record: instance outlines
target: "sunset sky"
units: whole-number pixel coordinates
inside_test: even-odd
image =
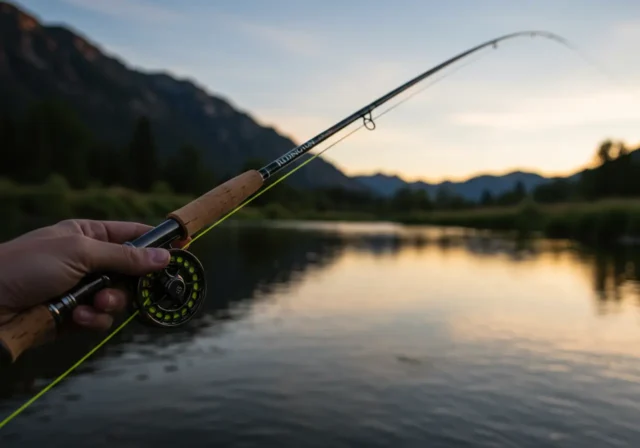
[[[380,171],[413,180],[462,179],[481,172],[501,173],[515,169],[535,170],[547,174],[567,174],[589,161],[599,142],[607,137],[640,143],[640,3],[581,0],[521,2],[505,1],[356,1],[242,0],[226,1],[196,0],[24,0],[16,2],[46,23],[63,22],[126,63],[145,70],[165,70],[180,77],[188,77],[213,94],[221,96],[262,123],[269,124],[300,143],[417,74],[478,43],[514,31],[536,29],[554,32],[568,39],[601,68],[596,69],[572,51],[552,41],[526,38],[507,42],[428,89],[379,120],[375,132],[361,131],[326,153],[326,158],[350,174]]]

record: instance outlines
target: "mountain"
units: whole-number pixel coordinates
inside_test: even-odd
[[[554,178],[548,178],[535,173],[516,171],[502,176],[492,175],[480,175],[461,182],[446,181],[434,184],[423,182],[407,182],[396,176],[390,176],[378,173],[373,175],[355,177],[358,181],[378,194],[389,197],[396,193],[399,189],[407,187],[413,189],[425,190],[431,197],[435,196],[439,188],[446,188],[450,191],[466,199],[476,201],[481,198],[483,191],[487,190],[494,195],[498,195],[513,189],[518,182],[522,182],[526,190],[530,191],[539,185],[549,182]]]
[[[107,55],[97,45],[66,27],[44,25],[33,16],[9,3],[0,0],[0,112],[14,114],[23,113],[32,103],[46,99],[57,98],[72,106],[86,124],[102,141],[123,146],[130,138],[136,118],[142,115],[149,117],[160,154],[171,154],[184,144],[192,144],[202,150],[205,162],[217,176],[226,177],[238,174],[248,160],[260,160],[266,164],[297,145],[293,141],[272,128],[258,124],[251,116],[235,108],[227,101],[206,91],[191,81],[178,79],[165,73],[147,73],[130,68],[118,59]],[[319,158],[286,181],[293,185],[305,188],[328,186],[357,190],[366,189],[357,180],[348,177],[332,164]]]
[[[386,197],[392,196],[399,190],[409,185],[411,185],[397,175],[387,175],[380,173],[372,175],[368,175],[355,176],[356,179],[376,194]]]
[[[296,146],[295,142],[272,127],[264,126],[223,98],[208,92],[193,81],[177,78],[167,73],[145,72],[131,68],[116,57],[108,55],[95,44],[67,27],[43,24],[32,15],[7,2],[0,0],[0,113],[21,114],[33,103],[46,99],[58,98],[74,108],[84,122],[101,141],[119,147],[127,143],[131,137],[135,120],[143,115],[150,119],[153,133],[161,155],[170,155],[186,144],[193,144],[202,151],[205,163],[210,166],[217,178],[233,176],[241,171],[249,161],[269,162]],[[477,201],[486,189],[496,196],[512,189],[520,181],[530,190],[553,179],[534,173],[517,171],[504,175],[480,175],[461,182],[443,182],[434,184],[422,182],[408,183],[399,177],[382,174],[348,177],[336,166],[319,157],[286,181],[299,188],[338,187],[352,190],[369,191],[388,197],[404,187],[424,189],[434,197],[439,188],[447,188],[467,199]],[[573,180],[581,173],[577,173],[569,178]]]

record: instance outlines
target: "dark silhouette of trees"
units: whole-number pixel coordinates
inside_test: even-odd
[[[158,179],[159,171],[159,163],[157,157],[156,148],[152,133],[150,121],[145,117],[140,117],[135,126],[131,141],[127,149],[127,160],[130,168],[127,177],[127,181],[126,185],[141,191],[149,191],[154,183]]]
[[[557,179],[551,182],[537,187],[533,193],[533,197],[537,202],[544,203],[575,201],[590,201],[608,198],[627,198],[640,196],[640,152],[637,152],[639,148],[632,150],[621,142],[617,142],[609,139],[603,142],[596,150],[594,156],[597,166],[585,170],[573,179]]]
[[[138,191],[176,193],[195,196],[204,193],[225,179],[215,176],[225,172],[223,167],[215,171],[207,164],[202,149],[186,143],[171,154],[162,157],[157,151],[152,125],[148,117],[140,117],[131,124],[131,139],[126,145],[120,145],[96,140],[76,112],[64,104],[54,101],[46,101],[32,105],[23,116],[0,115],[0,148],[2,152],[0,176],[19,184],[44,184],[52,179],[63,179],[71,188],[80,189],[92,186],[125,186]],[[426,190],[406,187],[399,190],[391,197],[381,197],[367,191],[353,191],[336,187],[303,190],[291,187],[286,180],[258,197],[252,202],[253,206],[263,207],[275,205],[291,212],[366,212],[382,218],[406,214],[444,210],[458,210],[476,207],[515,206],[527,201],[542,203],[594,200],[615,197],[640,197],[640,152],[608,138],[594,150],[595,166],[572,178],[554,179],[528,191],[520,181],[510,190],[497,194],[485,189],[477,201],[469,201],[456,194],[450,184],[442,184],[432,197]],[[267,160],[251,159],[245,162],[244,169],[257,169],[267,164]]]
[[[203,160],[202,152],[192,145],[183,145],[174,156],[168,157],[163,169],[163,174],[162,179],[168,183],[175,192],[183,194],[201,195],[215,186],[216,182],[212,170],[208,169]]]
[[[42,183],[53,173],[61,175],[75,188],[84,188],[90,179],[87,169],[89,155],[88,150],[91,140],[91,135],[83,125],[75,112],[64,104],[56,101],[46,101],[31,107],[20,122],[5,117],[2,121],[1,137],[3,146],[3,174],[15,181],[25,183]]]
[[[120,148],[110,143],[97,141],[72,108],[56,101],[44,101],[29,108],[23,117],[17,117],[6,115],[0,116],[0,147],[2,151],[2,162],[0,166],[0,175],[20,184],[44,184],[53,173],[61,176],[73,188],[85,188],[91,186],[126,186],[139,191],[150,191],[159,181],[168,184],[172,190],[181,193],[195,195],[201,194],[214,186],[217,181],[202,159],[202,152],[192,146],[185,145],[173,155],[163,160],[158,156],[150,122],[146,117],[141,117],[133,124],[131,140],[128,145]]]
[[[605,164],[613,159],[613,153],[614,143],[610,140],[605,140],[599,147],[597,151],[596,156],[598,160],[601,165]]]
[[[21,161],[19,156],[18,141],[18,132],[13,119],[7,115],[2,115],[0,119],[0,176],[2,176],[15,179],[14,174],[17,168],[17,166]]]
[[[421,189],[413,189],[406,187],[398,190],[391,201],[392,209],[397,212],[429,211],[433,209],[433,204],[427,192]]]
[[[127,185],[130,167],[127,162],[125,153],[112,145],[106,143],[94,142],[89,152],[88,163],[88,169],[91,179],[90,184],[100,186]]]
[[[568,201],[572,198],[573,192],[573,186],[567,179],[557,179],[545,184],[543,184],[534,189],[532,196],[535,201],[541,203],[555,203]]]
[[[640,195],[640,155],[639,148],[634,151],[629,150],[623,143],[609,140],[602,143],[595,154],[599,164],[596,167],[586,170],[575,185],[576,196],[585,200],[595,200],[610,197],[635,197]]]
[[[480,200],[480,205],[487,207],[490,206],[494,205],[495,201],[494,195],[489,191],[490,190],[485,189],[482,194]]]
[[[522,202],[528,195],[525,187],[522,181],[519,181],[515,184],[513,189],[507,191],[500,195],[498,195],[495,201],[496,205],[507,206],[513,206],[518,204]]]

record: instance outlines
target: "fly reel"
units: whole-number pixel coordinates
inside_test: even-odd
[[[138,310],[143,322],[162,327],[177,327],[185,324],[192,319],[200,308],[206,296],[206,287],[204,270],[198,259],[191,253],[182,249],[170,249],[171,258],[167,267],[160,271],[154,272],[142,277],[138,281],[134,304],[134,309]]]

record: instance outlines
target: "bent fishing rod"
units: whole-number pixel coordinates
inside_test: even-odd
[[[187,240],[201,233],[241,208],[262,188],[266,181],[320,144],[362,118],[364,126],[371,130],[376,129],[371,113],[375,109],[441,70],[484,48],[497,45],[500,41],[523,36],[539,36],[556,41],[568,46],[567,41],[561,37],[545,31],[524,31],[509,34],[487,41],[461,53],[426,71],[360,109],[304,143],[294,148],[258,170],[249,170],[223,183],[189,203],[169,214],[164,221],[136,239],[124,244],[137,248],[158,247],[167,248],[171,255],[169,265],[164,269],[139,278],[128,278],[128,287],[133,290],[132,313],[137,315],[144,323],[165,328],[178,327],[187,324],[200,309],[206,297],[206,285],[204,269],[199,260],[185,248],[173,248],[171,243]],[[80,304],[89,303],[98,291],[114,284],[121,277],[108,273],[88,276],[73,289],[62,297],[24,311],[18,314],[0,328],[0,357],[7,364],[13,363],[28,349],[54,341],[69,320],[75,307]]]

